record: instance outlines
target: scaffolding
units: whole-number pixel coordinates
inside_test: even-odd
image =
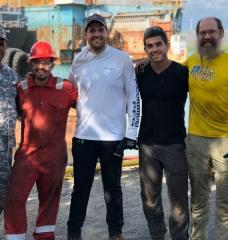
[[[2,26],[5,28],[23,28],[26,24],[26,18],[22,16],[21,8],[14,7],[2,6],[4,7],[0,7],[0,26]]]

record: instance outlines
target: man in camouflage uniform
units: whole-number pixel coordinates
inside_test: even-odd
[[[4,203],[7,190],[10,172],[12,159],[12,149],[15,144],[15,137],[14,132],[17,115],[16,110],[15,97],[16,99],[16,92],[17,76],[14,70],[13,70],[7,66],[2,64],[2,60],[4,56],[6,48],[6,43],[7,39],[5,30],[0,26],[0,215],[4,207]]]

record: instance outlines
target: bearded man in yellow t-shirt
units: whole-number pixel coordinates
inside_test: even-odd
[[[216,187],[216,208],[215,239],[220,240],[228,240],[228,193],[228,133],[228,54],[221,50],[221,43],[224,36],[224,29],[220,19],[213,17],[207,17],[199,21],[196,28],[197,42],[198,52],[189,57],[186,63],[189,70],[189,92],[190,98],[189,133],[187,139],[187,154],[190,180],[191,184],[191,201],[192,223],[192,240],[208,240],[208,231],[207,227],[209,215],[209,196],[212,182],[215,181]]]

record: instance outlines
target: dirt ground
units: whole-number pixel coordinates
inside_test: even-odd
[[[124,168],[122,178],[122,182],[124,202],[124,213],[125,223],[123,231],[126,240],[149,240],[150,238],[148,231],[147,224],[143,214],[140,196],[140,191],[138,169],[136,166],[131,168]],[[90,197],[87,214],[82,233],[83,240],[108,240],[107,228],[105,220],[105,207],[100,173],[96,173],[94,182]],[[56,240],[66,240],[66,223],[68,218],[70,201],[70,196],[73,182],[70,180],[65,180],[64,183],[60,207],[56,229]],[[28,216],[28,232],[26,236],[26,240],[32,240],[32,232],[34,228],[34,224],[37,211],[37,206],[38,202],[36,189],[34,188],[29,197],[27,206]],[[212,210],[210,216],[209,232],[210,240],[214,239],[214,210],[215,194],[212,190]],[[166,224],[169,211],[166,185],[164,180],[163,195],[163,200],[166,219]],[[3,221],[0,219],[0,240],[4,240],[3,227]],[[167,234],[167,239],[170,240],[169,234]]]

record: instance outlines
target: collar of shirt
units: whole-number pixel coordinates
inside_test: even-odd
[[[55,88],[56,82],[56,78],[51,74],[48,80],[48,81],[43,87]],[[33,77],[30,77],[26,80],[28,80],[28,86],[31,87],[39,87],[34,80],[34,79]]]

